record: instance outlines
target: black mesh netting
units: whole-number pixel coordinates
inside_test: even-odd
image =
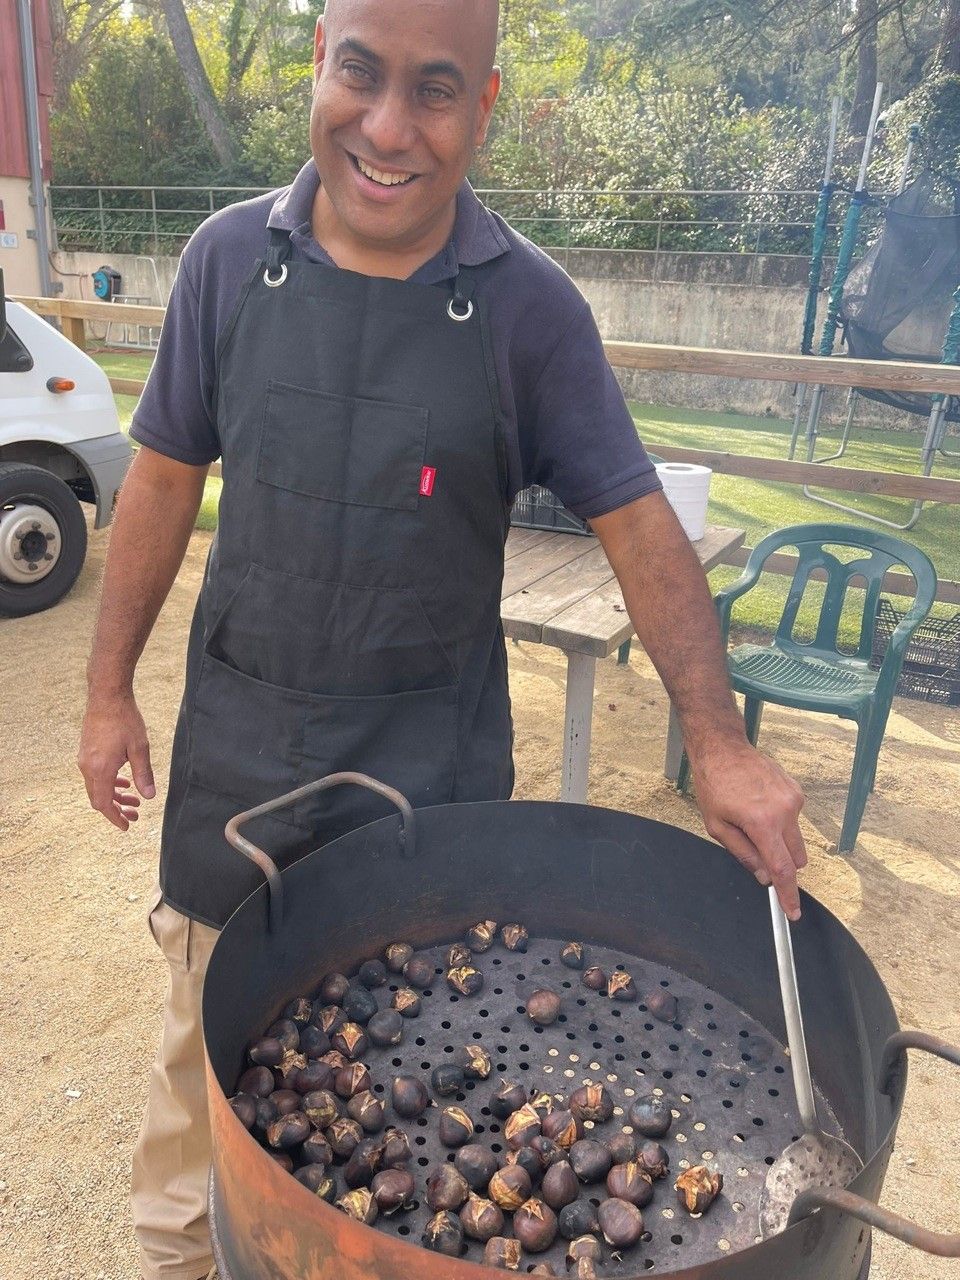
[[[954,303],[953,295],[960,282],[960,187],[954,188],[952,212],[937,196],[931,174],[923,173],[900,195],[892,198],[883,210],[883,226],[879,239],[849,273],[844,291],[841,313],[849,355],[858,358],[939,362]],[[929,415],[932,399],[927,395],[861,389],[860,394],[912,413]],[[950,421],[960,421],[960,406],[955,399],[948,414]]]

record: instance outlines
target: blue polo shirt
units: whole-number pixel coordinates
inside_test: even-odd
[[[532,483],[549,487],[570,510],[585,518],[606,514],[661,487],[603,351],[601,339],[588,304],[561,267],[482,204],[466,181],[458,193],[455,225],[448,244],[410,278],[427,286],[452,280],[461,264],[475,269],[475,295],[488,311],[506,433],[510,498]],[[191,466],[209,464],[221,455],[215,411],[217,338],[236,306],[243,283],[266,248],[268,226],[290,231],[294,254],[335,266],[311,231],[311,214],[320,179],[311,159],[289,187],[223,209],[204,222],[185,247],[169,301],[156,358],[132,421],[131,434],[138,443]]]

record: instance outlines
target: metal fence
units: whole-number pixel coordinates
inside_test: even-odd
[[[551,248],[633,249],[660,252],[728,252],[746,254],[774,253],[807,256],[818,192],[810,190],[699,190],[654,188],[616,191],[580,190],[490,189],[477,190],[483,201],[536,243]],[[225,206],[265,193],[267,187],[54,186],[50,190],[58,246],[65,250],[162,254],[177,254],[201,221]],[[837,197],[827,250],[833,252],[845,203]]]

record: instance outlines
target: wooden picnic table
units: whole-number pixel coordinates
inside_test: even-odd
[[[510,532],[506,546],[501,612],[506,637],[559,647],[567,656],[564,741],[560,800],[586,803],[596,659],[609,657],[635,635],[618,583],[597,538],[514,527]],[[708,525],[704,538],[692,544],[707,571],[744,542],[745,530]],[[666,777],[676,777],[681,745],[678,719],[671,703],[665,770]]]

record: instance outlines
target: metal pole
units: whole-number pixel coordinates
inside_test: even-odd
[[[35,48],[30,4],[30,0],[17,0],[25,116],[30,170],[31,200],[34,210],[35,234],[42,296],[53,296],[52,276],[50,271],[47,203],[44,185]]]
[[[920,123],[913,123],[909,128],[907,145],[902,169],[896,195],[902,195],[906,188],[909,176],[914,150],[920,135]]]

